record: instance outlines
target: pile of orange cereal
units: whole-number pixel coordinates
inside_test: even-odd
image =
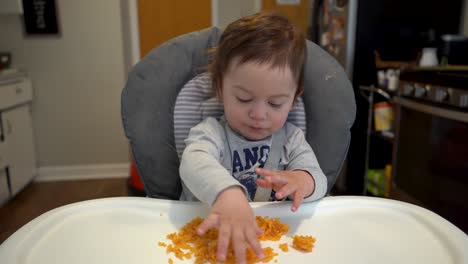
[[[168,244],[159,241],[158,245],[166,248],[166,253],[173,253],[175,257],[181,260],[195,258],[195,264],[200,264],[209,263],[213,264],[217,263],[216,256],[218,232],[216,229],[211,229],[202,236],[198,235],[196,232],[197,227],[202,223],[203,218],[197,217],[182,227],[180,232],[168,234],[167,237],[172,243]],[[256,220],[259,227],[264,233],[258,237],[260,241],[279,241],[289,230],[289,226],[283,223],[277,218],[273,218],[257,216]],[[246,260],[248,264],[261,262],[265,263],[274,259],[278,254],[270,247],[263,247],[265,258],[261,260],[257,259],[255,253],[251,248],[247,248],[246,253]],[[311,252],[316,239],[311,236],[303,236],[293,235],[293,248],[305,252]],[[235,262],[234,252],[230,246],[224,263],[230,264]],[[278,246],[284,252],[289,252],[288,243],[283,243]],[[169,257],[168,263],[173,264],[173,260]]]

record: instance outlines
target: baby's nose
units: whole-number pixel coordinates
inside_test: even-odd
[[[259,103],[253,105],[249,112],[249,117],[252,119],[257,120],[261,120],[265,119],[267,115],[267,111],[266,107]]]

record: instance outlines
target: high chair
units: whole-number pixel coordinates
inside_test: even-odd
[[[148,197],[167,199],[179,199],[181,188],[179,173],[179,158],[176,143],[177,138],[180,155],[182,146],[180,143],[188,132],[176,125],[177,132],[174,128],[174,111],[177,98],[184,85],[196,76],[204,72],[208,62],[207,49],[215,47],[222,31],[216,27],[206,29],[182,35],[171,40],[154,49],[138,62],[129,74],[127,83],[122,92],[121,103],[122,119],[125,133],[130,143],[134,160]],[[335,59],[314,43],[307,41],[307,58],[305,68],[303,103],[298,103],[291,115],[297,115],[289,119],[306,131],[306,138],[316,155],[320,165],[328,180],[328,192],[332,188],[345,160],[350,142],[350,130],[355,118],[356,108],[352,85],[343,69]],[[194,125],[206,114],[201,110],[191,114],[189,119]],[[199,102],[200,106],[211,99],[207,95]],[[302,112],[305,112],[305,122],[301,121]],[[198,119],[192,117],[199,115]]]

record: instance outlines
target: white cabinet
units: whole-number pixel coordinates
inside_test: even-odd
[[[13,109],[1,113],[2,117],[2,121],[6,128],[5,131],[5,139],[7,151],[8,172],[12,195],[16,194],[19,191],[28,183],[32,180],[36,172],[34,148],[33,139],[31,114],[29,105],[22,105],[22,106],[13,108]]]
[[[6,179],[9,196],[7,198],[16,194],[32,180],[36,174],[36,164],[32,125],[32,121],[30,104],[32,99],[31,83],[27,78],[22,78],[12,83],[4,84],[0,84],[0,176],[0,203],[5,200],[2,196],[2,190]],[[2,180],[2,173],[7,175]]]
[[[0,14],[23,14],[23,9],[22,0],[0,0]]]

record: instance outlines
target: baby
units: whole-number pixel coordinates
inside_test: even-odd
[[[291,209],[294,213],[303,201],[313,201],[321,198],[326,194],[327,180],[320,167],[312,149],[305,139],[303,131],[286,120],[296,100],[303,92],[304,67],[306,56],[305,38],[301,32],[284,17],[275,13],[260,13],[242,18],[230,24],[222,34],[218,46],[213,52],[213,61],[210,67],[213,87],[224,108],[224,116],[218,120],[214,118],[208,118],[190,130],[181,160],[180,173],[183,184],[182,197],[187,200],[199,200],[211,206],[210,214],[196,230],[201,235],[211,228],[217,228],[219,232],[217,248],[217,257],[220,262],[225,260],[229,243],[232,247],[238,263],[245,263],[245,241],[249,244],[260,259],[265,257],[257,237],[262,232],[257,226],[249,201],[265,201],[282,200],[288,197],[293,200]]]

